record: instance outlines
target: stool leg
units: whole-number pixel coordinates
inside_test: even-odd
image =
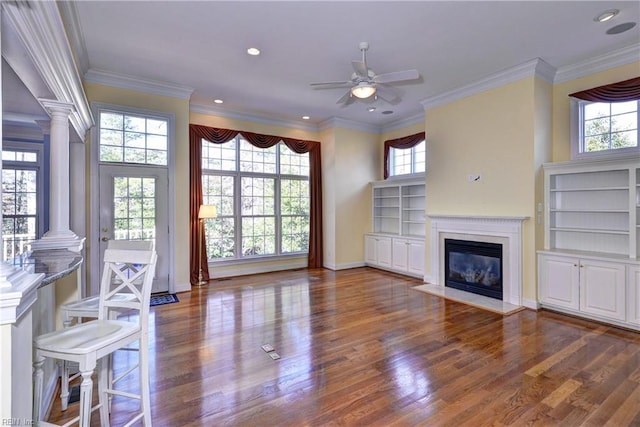
[[[144,338],[140,340],[138,360],[140,365],[139,369],[141,400],[143,415],[144,426],[148,427],[152,426],[150,404],[150,380],[149,375],[148,350],[148,344]]]
[[[106,356],[99,361],[98,370],[99,374],[98,381],[98,396],[100,407],[100,418],[102,427],[109,427],[110,400],[111,395],[106,391],[111,388],[108,374],[109,368],[109,356]]]
[[[80,387],[80,412],[79,427],[89,427],[91,418],[92,396],[93,382],[91,378],[94,369],[88,370],[81,370],[82,381]]]
[[[59,363],[61,375],[60,377],[61,381],[61,392],[60,396],[61,402],[61,410],[65,412],[68,406],[69,394],[69,363],[65,360],[60,360]],[[72,320],[66,311],[63,311],[63,327],[67,328],[71,326]]]
[[[35,360],[33,364],[34,366],[33,389],[34,394],[32,412],[33,420],[37,422],[41,420],[40,416],[41,416],[40,412],[42,403],[43,381],[43,366],[45,359],[44,357],[40,356],[38,352],[36,352]]]
[[[59,362],[61,374],[61,392],[60,396],[61,402],[61,410],[64,411],[67,409],[69,397],[69,366],[67,361],[61,360]]]

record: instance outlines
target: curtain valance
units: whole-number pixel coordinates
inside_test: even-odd
[[[593,102],[605,102],[609,103],[614,102],[620,102],[636,100],[640,100],[640,77],[636,77],[631,79],[586,90],[570,94],[569,96],[583,100]]]

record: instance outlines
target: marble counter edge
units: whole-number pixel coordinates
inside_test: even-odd
[[[48,285],[78,269],[83,262],[83,258],[80,254],[66,250],[38,250],[26,254],[11,261],[5,262],[0,268],[0,325],[16,323],[20,318],[33,304],[37,298],[37,290],[41,287]],[[36,265],[47,265],[47,272],[29,271],[36,269]]]

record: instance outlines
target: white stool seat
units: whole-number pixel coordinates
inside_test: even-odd
[[[128,337],[134,336],[133,342],[138,339],[136,335],[139,331],[139,327],[135,324],[130,322],[113,320],[94,320],[89,322],[76,325],[64,329],[39,336],[34,341],[41,351],[52,354],[57,353],[72,355],[75,354],[83,355],[90,352],[95,352],[99,353],[101,349],[106,349],[104,354],[109,354],[108,348],[114,343],[119,343]]]
[[[96,318],[97,316],[99,305],[99,296],[93,296],[65,304],[63,309],[74,317],[87,318],[91,317]],[[135,297],[131,294],[126,294],[122,293],[114,296],[114,299],[119,299],[123,301],[132,301]]]

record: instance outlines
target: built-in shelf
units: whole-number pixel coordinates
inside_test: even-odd
[[[372,183],[373,211],[373,233],[380,233],[404,236],[412,236],[423,237],[425,233],[425,184],[422,180],[418,181],[414,180],[410,181],[395,180],[376,182]]]
[[[604,255],[624,255],[635,259],[638,255],[637,245],[640,238],[640,172],[639,161],[601,160],[590,161],[551,163],[544,165],[545,187],[545,250],[577,250],[602,253]]]

